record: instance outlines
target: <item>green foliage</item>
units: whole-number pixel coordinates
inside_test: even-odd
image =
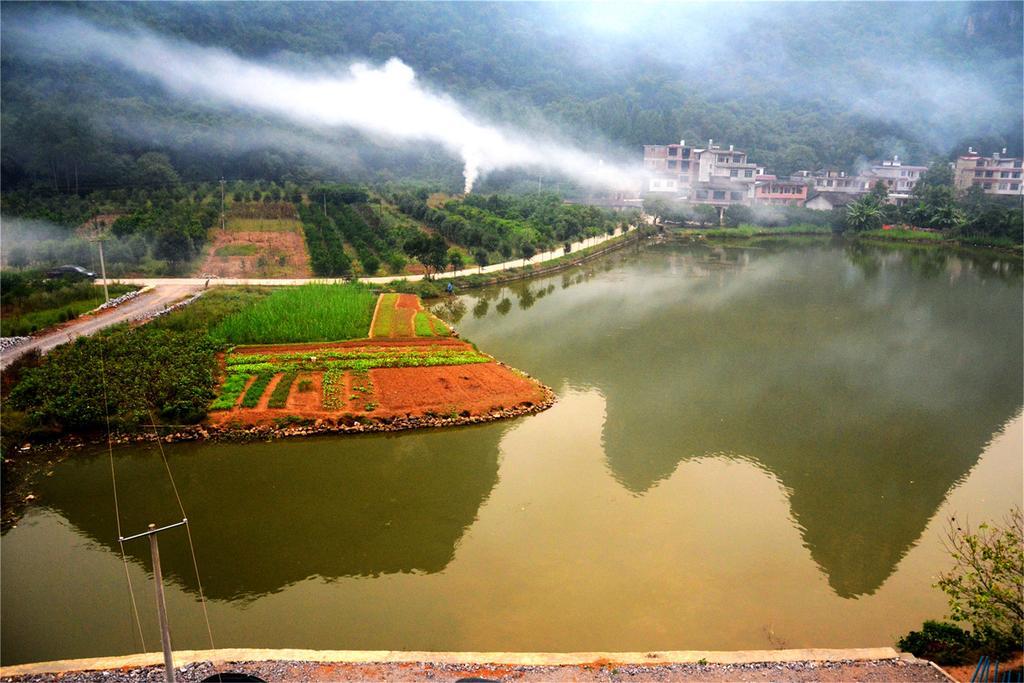
[[[225,410],[233,408],[237,402],[251,375],[237,373],[233,373],[228,375],[221,387],[217,397],[210,406],[210,410]]]
[[[373,337],[380,337],[385,338],[395,336],[395,323],[396,311],[395,306],[398,298],[398,294],[388,293],[380,295],[377,304],[372,333]]]
[[[429,314],[423,311],[420,311],[416,313],[414,320],[415,334],[419,337],[430,337],[434,336]]]
[[[366,337],[369,329],[375,297],[368,289],[360,285],[340,285],[309,284],[296,287],[281,287],[267,297],[227,317],[211,330],[212,337],[234,344],[277,343],[315,341],[332,341]]]
[[[908,652],[918,657],[930,660],[942,665],[966,664],[977,660],[980,654],[988,654],[979,651],[981,643],[969,632],[952,623],[927,620],[920,631],[911,631],[900,639],[897,644],[900,651]]]
[[[267,387],[274,375],[273,371],[264,371],[257,374],[255,379],[246,390],[241,403],[241,407],[246,408],[255,408],[258,404]]]
[[[881,229],[883,221],[883,215],[876,197],[869,194],[847,205],[846,217],[845,221],[847,229],[856,232],[861,232]]]
[[[308,206],[301,206],[299,212],[303,223],[306,242],[313,271],[316,275],[333,277],[350,276],[352,272],[351,262],[344,250],[343,238],[334,222],[322,213],[318,207]]]
[[[294,370],[284,373],[276,385],[270,396],[268,403],[268,408],[284,408],[292,385],[298,375],[298,371]]]
[[[41,272],[24,272],[2,271],[0,275],[0,336],[19,336],[28,334],[74,318],[103,304],[103,288],[87,282],[74,282],[63,279],[47,280]],[[114,284],[107,287],[112,298],[137,288],[131,286]]]
[[[147,324],[147,328],[158,328],[179,331],[206,331],[214,327],[223,319],[250,307],[270,295],[270,288],[253,286],[218,286],[213,287],[193,303],[168,315],[158,318]]]
[[[976,635],[991,641],[1020,643],[1024,638],[1024,515],[1019,507],[1012,510],[1002,524],[981,523],[975,530],[951,517],[946,532],[946,547],[955,564],[952,569],[941,574],[937,585],[948,595],[951,618],[970,624]]]
[[[173,332],[148,326],[134,330],[121,328],[102,335],[81,338],[52,350],[41,365],[26,371],[21,381],[13,390],[9,400],[15,409],[24,410],[36,424],[56,424],[67,430],[102,428],[105,424],[105,415],[109,412],[112,426],[129,428],[148,422],[150,409],[161,419],[172,422],[194,422],[202,418],[213,396],[216,344],[202,334]]]
[[[334,367],[327,370],[323,376],[323,390],[322,407],[327,410],[338,410],[344,407],[347,400],[344,395],[344,377],[345,369],[341,367]]]

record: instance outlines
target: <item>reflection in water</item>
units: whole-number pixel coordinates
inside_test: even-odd
[[[272,592],[311,576],[332,577],[442,571],[453,557],[456,544],[497,481],[497,445],[503,427],[495,425],[434,434],[419,433],[385,438],[365,437],[251,444],[244,447],[179,445],[167,450],[201,556],[206,596],[212,599],[249,598]],[[73,459],[40,486],[39,498],[99,543],[117,549],[111,497],[109,461],[103,457]],[[166,523],[180,518],[159,457],[151,451],[117,459],[122,524],[126,531],[144,529],[149,522]],[[194,592],[195,578],[187,546],[169,532],[160,539],[164,576]],[[138,542],[125,545],[132,560],[150,568],[148,543]]]
[[[756,251],[720,248],[662,246],[637,257],[621,255],[620,277],[612,273],[553,308],[498,324],[492,318],[467,331],[485,347],[552,384],[563,378],[577,386],[596,386],[607,398],[608,417],[604,427],[605,455],[614,477],[638,495],[673,473],[681,461],[725,452],[752,458],[777,475],[789,491],[790,504],[806,544],[838,595],[850,597],[875,592],[918,538],[950,488],[971,469],[986,443],[1020,410],[1022,377],[1020,280],[999,268],[977,266],[976,278],[939,279],[951,257],[937,250],[886,251],[860,246],[841,251],[819,247],[758,258]],[[561,344],[538,343],[542,339],[568,339],[569,354]]]
[[[930,584],[945,560],[935,517],[954,511],[991,519],[1020,498],[1022,327],[1020,266],[999,259],[794,239],[726,247],[663,245],[632,251],[548,278],[446,299],[462,330],[485,350],[556,388],[560,401],[540,415],[482,427],[359,438],[323,438],[249,444],[176,445],[167,450],[192,526],[215,633],[221,646],[444,650],[578,650],[776,648],[771,632],[793,647],[878,646],[942,613],[946,601]],[[76,456],[61,464],[35,490],[41,505],[3,538],[3,663],[129,652],[124,569],[117,554],[107,459]],[[125,532],[178,519],[160,459],[149,446],[115,452]],[[205,646],[185,534],[171,531],[160,537],[173,626],[179,647]],[[127,544],[137,593],[150,590],[146,542]],[[143,622],[155,634],[153,601],[142,598]]]

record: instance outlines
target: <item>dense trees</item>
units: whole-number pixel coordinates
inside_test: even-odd
[[[596,151],[607,145],[636,160],[640,144],[713,138],[736,144],[777,173],[824,166],[852,167],[861,158],[878,158],[897,152],[912,160],[950,151],[949,141],[968,135],[967,143],[1021,153],[1019,115],[1002,131],[976,105],[978,126],[952,135],[933,129],[942,109],[922,95],[929,73],[945,71],[1001,84],[999,106],[1020,107],[1020,7],[1007,3],[929,5],[927,13],[911,6],[809,5],[773,12],[742,5],[711,13],[695,8],[662,6],[639,10],[656,14],[637,35],[596,35],[562,7],[531,4],[401,4],[216,3],[167,6],[156,3],[88,3],[58,8],[115,29],[139,26],[258,59],[283,54],[321,59],[403,59],[431,86],[449,93],[484,117],[524,126],[541,118],[554,122],[568,138]],[[2,182],[6,188],[36,184],[69,194],[102,187],[158,188],[181,180],[215,182],[221,176],[307,183],[342,173],[365,182],[427,177],[454,187],[461,165],[428,145],[376,146],[345,132],[313,136],[234,111],[209,109],[199,100],[172,100],[148,82],[96,64],[82,65],[29,59],[12,40],[0,41],[4,77]],[[720,38],[697,49],[658,37],[678,25],[700,26]],[[904,88],[896,70],[873,68],[872,54],[885,54],[885,64],[914,64],[915,88]],[[5,27],[41,9],[27,4],[8,8]],[[317,153],[326,142],[356,151],[350,156]],[[729,49],[729,59],[714,59],[715,49]],[[704,11],[697,22],[682,20]]]

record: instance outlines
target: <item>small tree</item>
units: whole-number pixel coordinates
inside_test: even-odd
[[[858,232],[877,229],[882,226],[882,212],[874,198],[868,195],[848,205],[845,222],[848,229]]]
[[[451,249],[448,253],[448,261],[456,272],[460,270],[464,267],[464,258],[461,252],[455,249]]]
[[[529,260],[533,258],[536,253],[536,249],[533,244],[525,241],[520,248],[521,253],[524,263],[524,267]]]
[[[478,267],[480,272],[482,272],[482,268],[488,265],[489,261],[488,254],[486,250],[481,248],[482,249],[477,249],[474,253],[474,260]]]
[[[951,618],[969,623],[976,634],[998,642],[1020,643],[1024,636],[1024,517],[1020,508],[1016,506],[1005,518],[1003,525],[980,524],[975,531],[966,522],[962,525],[954,518],[949,518],[944,545],[955,563],[952,569],[939,575],[938,587],[948,595]]]

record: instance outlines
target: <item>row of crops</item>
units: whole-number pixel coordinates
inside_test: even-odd
[[[227,410],[239,405],[244,408],[256,408],[275,375],[282,375],[268,401],[268,408],[284,408],[290,391],[296,379],[305,373],[323,373],[323,408],[331,409],[339,404],[339,393],[346,371],[362,382],[355,383],[354,390],[369,392],[368,370],[379,368],[449,366],[491,362],[490,358],[468,347],[429,346],[397,348],[389,347],[327,348],[310,351],[275,353],[230,353],[225,359],[227,377],[218,396],[211,405],[211,410]]]

